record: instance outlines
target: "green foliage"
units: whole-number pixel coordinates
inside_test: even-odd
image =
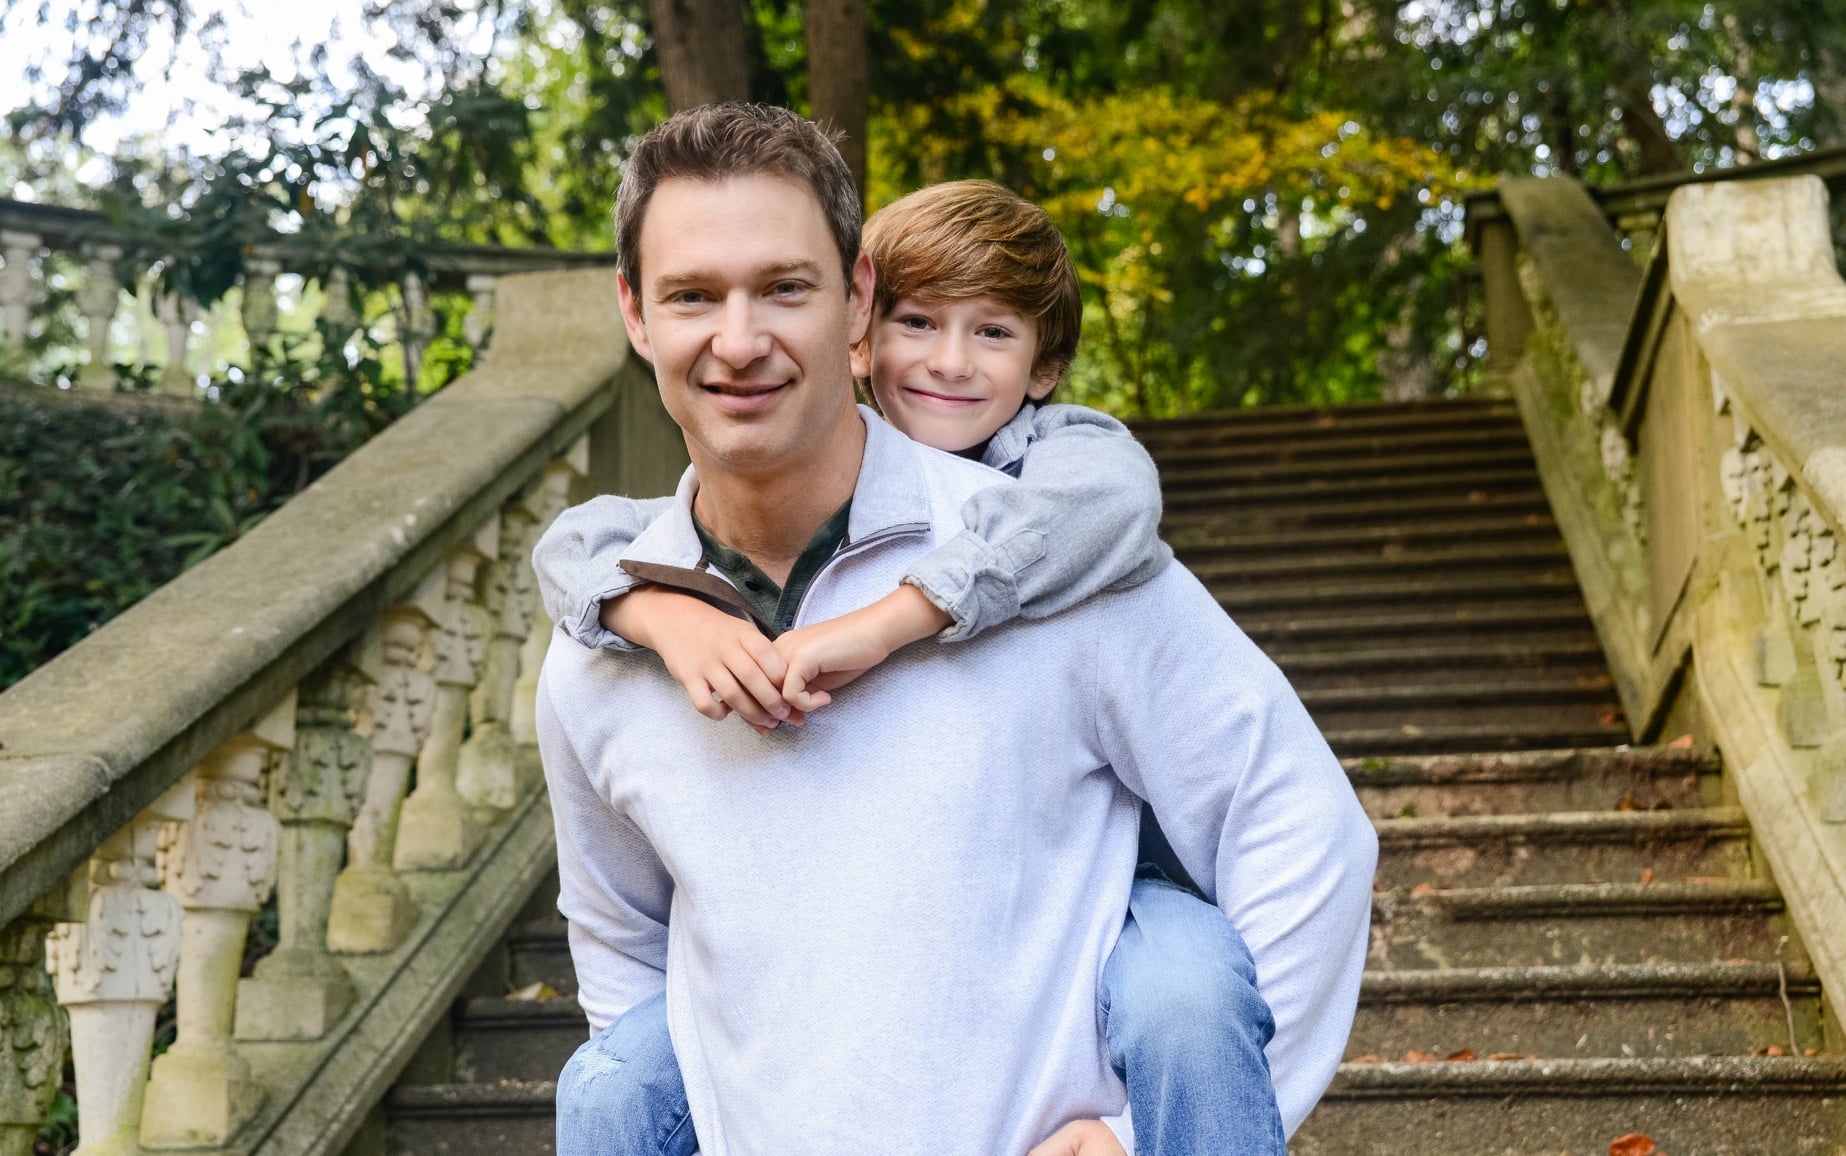
[[[414,396],[372,356],[349,361],[338,347],[317,363],[281,363],[214,383],[215,404],[161,407],[128,399],[114,404],[53,396],[49,386],[0,386],[0,590],[0,690],[179,573],[249,531],[265,516],[413,404]]]

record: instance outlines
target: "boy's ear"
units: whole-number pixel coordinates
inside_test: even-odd
[[[618,295],[623,322],[633,350],[646,360],[652,363],[651,346],[638,297],[623,275],[618,274]]]
[[[1062,375],[1061,371],[1054,368],[1038,367],[1034,369],[1026,394],[1033,401],[1042,401],[1051,394],[1057,385]]]

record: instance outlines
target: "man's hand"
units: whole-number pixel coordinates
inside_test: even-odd
[[[762,734],[784,722],[800,725],[806,720],[803,712],[790,706],[778,689],[787,674],[786,664],[775,648],[754,624],[730,615],[693,596],[657,587],[644,587],[602,604],[599,619],[610,631],[659,653],[669,672],[685,690],[697,712],[718,721],[734,712]]]
[[[1114,1132],[1099,1120],[1081,1120],[1065,1125],[1044,1142],[1030,1151],[1026,1156],[1128,1156]]]
[[[914,586],[906,585],[863,609],[782,634],[773,644],[787,668],[780,682],[782,698],[802,711],[814,711],[832,700],[827,692],[854,680],[903,646],[938,633],[953,621]]]

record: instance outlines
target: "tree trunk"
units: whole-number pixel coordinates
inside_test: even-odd
[[[866,0],[806,0],[805,21],[809,95],[814,119],[846,134],[840,148],[863,195],[866,175],[866,132],[869,96],[866,51]]]
[[[739,0],[648,0],[669,112],[676,112],[706,103],[749,99],[748,73],[743,25],[744,11]]]

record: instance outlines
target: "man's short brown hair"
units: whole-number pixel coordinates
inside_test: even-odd
[[[766,173],[804,182],[820,205],[840,255],[846,290],[851,292],[852,270],[860,249],[861,203],[852,174],[837,148],[834,135],[788,109],[741,102],[707,104],[674,114],[644,136],[625,162],[615,205],[618,270],[634,290],[640,290],[639,238],[649,202],[660,182],[674,178],[713,182]]]
[[[885,317],[900,296],[948,302],[989,296],[1035,322],[1039,332],[1032,373],[1058,379],[1067,371],[1076,353],[1081,326],[1081,290],[1072,260],[1063,238],[1042,208],[994,182],[962,179],[923,188],[876,212],[866,223],[863,241],[875,267],[874,317]]]

